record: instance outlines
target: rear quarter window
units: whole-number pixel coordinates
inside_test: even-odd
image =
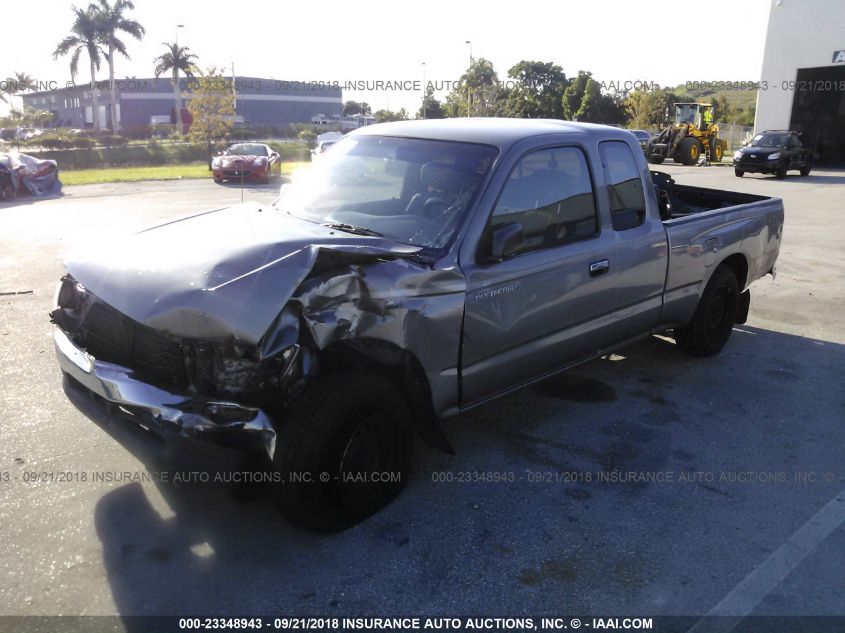
[[[607,185],[612,227],[616,231],[622,231],[638,227],[645,222],[645,199],[642,181],[638,165],[629,145],[621,141],[604,141],[598,145]]]

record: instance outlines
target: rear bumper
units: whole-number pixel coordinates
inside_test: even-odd
[[[54,328],[54,340],[57,357],[62,371],[91,393],[116,406],[139,426],[163,438],[175,437],[210,443],[247,454],[255,454],[272,459],[275,451],[276,433],[271,420],[261,409],[244,406],[236,403],[183,394],[175,394],[134,378],[132,370],[115,364],[99,361],[73,343],[61,329]]]

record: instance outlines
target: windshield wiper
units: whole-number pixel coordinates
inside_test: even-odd
[[[368,228],[353,225],[345,223],[325,223],[324,226],[350,233],[361,235],[377,237],[383,237],[383,234]]]

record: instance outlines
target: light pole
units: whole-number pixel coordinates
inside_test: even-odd
[[[426,119],[426,97],[427,93],[426,86],[426,63],[424,60],[422,63],[422,100],[422,119]]]
[[[178,41],[179,29],[184,28],[184,24],[177,24],[175,28],[175,42],[178,48]]]
[[[469,82],[467,82],[467,117],[471,116],[470,115],[472,97]],[[469,72],[471,69],[473,63],[472,44],[470,40],[464,41],[469,47],[469,68],[467,74],[469,80]]]

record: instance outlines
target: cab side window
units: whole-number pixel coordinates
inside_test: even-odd
[[[568,242],[589,238],[597,235],[598,223],[594,194],[589,170],[585,155],[580,149],[573,147],[563,147],[535,151],[524,156],[514,168],[505,185],[491,217],[485,236],[485,241],[488,246],[493,232],[498,228],[515,222],[521,226],[524,237],[524,243],[513,255],[544,249]]]
[[[599,143],[599,151],[605,174],[610,205],[612,226],[615,231],[623,231],[641,226],[645,219],[645,199],[641,175],[632,151],[627,143],[620,141],[607,141]]]

